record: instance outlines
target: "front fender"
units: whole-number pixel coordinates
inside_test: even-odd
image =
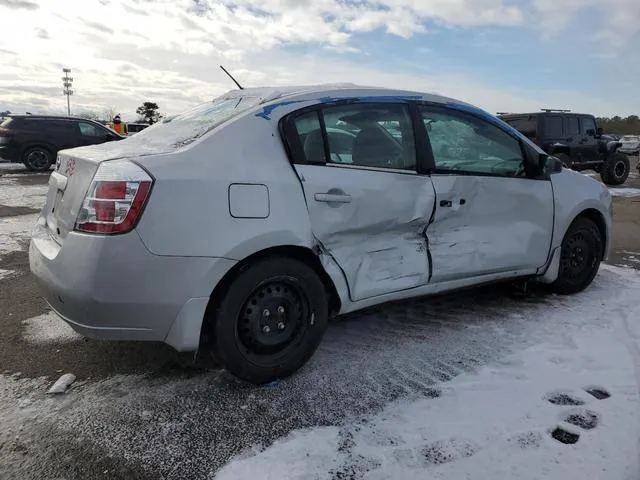
[[[574,171],[566,169],[551,176],[554,195],[555,212],[554,223],[554,232],[552,242],[552,249],[560,247],[565,234],[571,224],[580,214],[589,211],[598,213],[604,226],[605,258],[607,257],[611,246],[612,210],[612,199],[607,187],[590,177]]]

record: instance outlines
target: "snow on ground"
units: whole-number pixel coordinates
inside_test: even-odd
[[[19,182],[26,176],[22,174],[14,176],[0,176],[0,205],[12,207],[26,207],[40,210],[45,202],[46,196],[48,189],[48,185],[24,185]]]
[[[23,335],[23,339],[29,343],[38,344],[46,344],[50,343],[61,344],[82,340],[82,336],[78,334],[52,310],[51,312],[32,318],[23,321],[24,328]]]
[[[10,217],[0,217],[0,256],[15,251],[26,250],[32,229],[38,218],[38,214],[25,215]]]
[[[636,197],[640,196],[640,189],[636,188],[609,188],[611,195],[615,197],[626,197],[624,198],[632,197]]]
[[[0,269],[0,280],[4,279],[5,278],[9,278],[14,273],[12,270]]]
[[[628,281],[629,287],[618,297],[619,307],[612,311],[602,311],[600,295],[584,295],[581,300],[589,305],[584,311],[593,321],[573,329],[569,338],[561,342],[552,336],[477,373],[463,374],[446,385],[438,398],[396,402],[377,414],[342,425],[299,430],[256,455],[245,453],[219,471],[215,478],[220,480],[245,478],[280,479],[328,478],[407,479],[494,479],[498,478],[545,479],[587,478],[608,480],[637,478],[640,427],[638,379],[640,372],[640,305],[637,301],[640,279],[637,273],[613,267],[603,267]],[[579,315],[577,305],[566,309],[549,308],[548,314],[557,317],[558,324]]]
[[[556,479],[579,478],[625,480],[637,474],[638,402],[640,320],[640,273],[604,265],[593,286],[580,295],[514,298],[488,289],[383,306],[331,325],[317,353],[299,373],[273,386],[255,387],[239,383],[223,373],[118,375],[99,381],[77,382],[61,397],[51,400],[45,393],[55,379],[20,379],[0,374],[0,419],[0,442],[7,441],[6,465],[17,465],[12,472],[32,471],[32,478],[43,478],[40,459],[57,451],[74,452],[72,466],[91,452],[87,462],[110,457],[118,464],[139,466],[153,478],[287,479],[328,478]],[[585,390],[596,387],[607,391],[611,397],[599,400]],[[577,438],[575,445],[561,443],[550,435],[559,426],[565,441]],[[9,453],[23,445],[33,453],[28,457]],[[65,470],[56,471],[52,478],[76,478]]]

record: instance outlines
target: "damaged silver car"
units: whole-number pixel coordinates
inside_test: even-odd
[[[606,187],[588,177],[567,169],[506,123],[477,108],[449,98],[413,92],[347,86],[326,86],[235,90],[183,114],[169,118],[121,142],[62,151],[50,180],[49,192],[30,244],[30,266],[50,306],[80,334],[99,339],[163,341],[181,351],[208,350],[238,377],[259,384],[289,375],[301,367],[317,349],[330,317],[387,302],[514,278],[535,278],[562,294],[578,293],[591,283],[610,247],[611,198]]]

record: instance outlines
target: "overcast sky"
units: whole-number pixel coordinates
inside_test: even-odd
[[[74,78],[72,112],[113,108],[127,119],[135,118],[135,109],[144,101],[156,101],[164,114],[176,113],[235,87],[217,66],[222,62],[244,86],[346,82],[435,92],[465,100],[493,112],[535,110],[544,107],[565,108],[604,115],[640,113],[640,0],[162,0],[0,0],[0,111],[63,112],[66,108],[61,79],[63,65],[72,69]]]

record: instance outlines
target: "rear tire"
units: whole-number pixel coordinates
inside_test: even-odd
[[[585,217],[578,217],[571,225],[566,233],[562,243],[559,273],[557,280],[550,285],[551,290],[556,293],[565,295],[577,293],[585,289],[591,284],[597,273],[602,260],[603,240],[600,231],[593,221]]]
[[[609,156],[602,167],[601,177],[603,182],[607,185],[617,186],[623,184],[628,178],[630,171],[630,163],[629,158],[624,154],[619,152],[615,152]]]
[[[232,374],[239,378],[255,384],[262,384],[291,375],[304,365],[317,349],[328,324],[328,300],[324,284],[312,268],[297,260],[284,257],[275,257],[260,261],[239,273],[222,298],[211,321],[213,326],[212,353]]]
[[[50,151],[43,147],[34,147],[25,151],[23,155],[23,163],[28,170],[35,172],[45,172],[49,170],[53,162],[53,156]]]

